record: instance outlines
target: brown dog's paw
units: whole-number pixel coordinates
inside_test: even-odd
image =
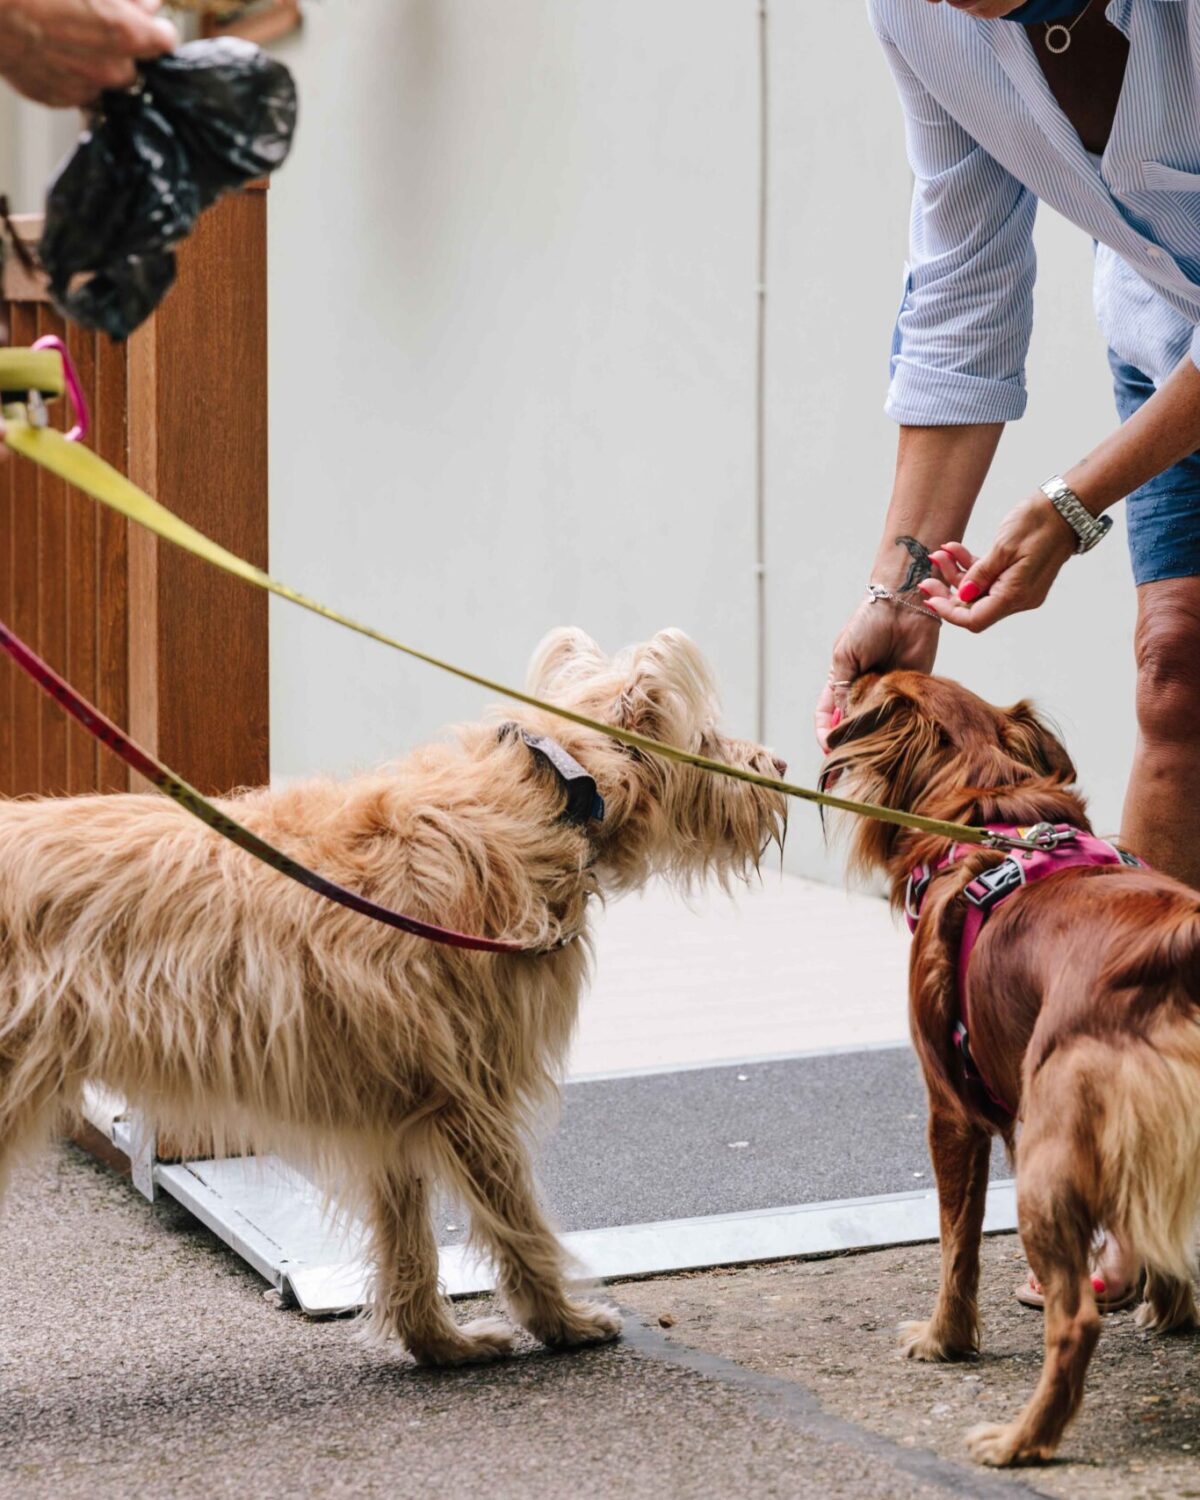
[[[927,1362],[952,1362],[976,1357],[978,1351],[977,1342],[973,1339],[964,1339],[961,1343],[948,1341],[934,1333],[932,1320],[924,1321],[913,1320],[900,1323],[898,1331],[900,1344],[908,1357]]]
[[[996,1467],[1042,1463],[1052,1458],[1053,1449],[1045,1446],[1021,1447],[1016,1424],[997,1424],[985,1423],[973,1427],[966,1435],[966,1446],[971,1457],[980,1464]]]
[[[551,1325],[544,1325],[532,1330],[548,1347],[556,1349],[572,1349],[611,1341],[619,1336],[622,1328],[622,1318],[614,1308],[602,1303],[567,1302],[564,1314]]]
[[[501,1318],[482,1318],[457,1327],[453,1337],[444,1337],[418,1345],[410,1345],[410,1352],[418,1364],[429,1367],[449,1367],[490,1362],[511,1354],[514,1340],[514,1329]]]

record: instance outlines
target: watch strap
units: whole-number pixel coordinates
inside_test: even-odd
[[[1093,516],[1086,508],[1077,495],[1060,476],[1055,475],[1044,481],[1039,487],[1043,494],[1076,536],[1076,555],[1089,551],[1098,544],[1111,529],[1113,522],[1109,515]]]

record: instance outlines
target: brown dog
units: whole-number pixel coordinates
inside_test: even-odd
[[[1028,1259],[1045,1292],[1045,1361],[1037,1390],[1014,1423],[973,1428],[967,1443],[978,1461],[999,1465],[1048,1460],[1081,1402],[1085,1373],[1101,1326],[1089,1274],[1089,1247],[1101,1226],[1114,1233],[1147,1269],[1147,1291],[1138,1322],[1161,1332],[1195,1325],[1192,1283],[1200,1193],[1200,895],[1168,878],[1119,865],[1061,870],[1018,891],[984,926],[969,963],[970,1062],[954,1044],[960,1009],[957,963],[966,912],[965,886],[1006,856],[980,849],[936,871],[926,891],[911,958],[910,1025],[930,1099],[929,1141],[940,1199],[942,1282],[932,1318],[901,1329],[909,1354],[923,1360],[953,1359],[977,1351],[979,1250],[992,1134],[1000,1133],[1012,1151],[1017,1121],[983,1089],[980,1075],[1021,1120],[1015,1149],[1020,1230]],[[860,682],[847,718],[832,735],[824,775],[841,793],[946,820],[1023,826],[1047,822],[1089,831],[1072,764],[1061,743],[1025,704],[997,709],[953,682],[909,671]],[[910,870],[944,860],[950,841],[863,820],[852,834],[856,867],[886,873],[895,905],[903,902]]]
[[[568,1296],[561,1248],[538,1203],[523,1127],[558,1083],[588,966],[588,898],[637,887],[658,873],[683,882],[748,874],[784,825],[784,799],[772,791],[630,751],[609,738],[526,708],[514,716],[531,732],[554,737],[590,773],[606,803],[602,821],[566,817],[565,785],[517,733],[480,723],[377,774],[248,792],[227,803],[233,815],[292,855],[378,902],[418,917],[548,951],[494,955],[437,946],[323,901],[230,845],[162,797],[136,795],[0,802],[0,1184],[17,1149],[46,1135],[91,1079],[110,1086],[184,1142],[199,1137],[273,1150],[314,1165],[339,1205],[366,1215],[376,1276],[372,1315],[376,1330],[401,1337],[420,1362],[450,1364],[493,1358],[509,1349],[513,1331],[497,1319],[458,1326],[438,1289],[438,1252],[430,1220],[430,1181],[443,1181],[470,1206],[473,1238],[494,1260],[509,1310],[535,1337],[560,1348],[611,1339],[621,1326],[613,1309]],[[779,771],[767,750],[720,734],[713,681],[696,647],[678,630],[611,658],[579,631],[560,631],[544,642],[531,671],[531,691],[588,715],[752,769]]]

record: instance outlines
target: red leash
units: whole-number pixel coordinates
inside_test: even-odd
[[[362,915],[418,937],[457,948],[491,953],[528,954],[555,951],[526,948],[515,942],[467,934],[413,918],[377,904],[342,887],[298,863],[223,812],[182,779],[130,739],[116,725],[79,693],[0,621],[0,646],[42,690],[93,736],[170,798],[213,830],[284,875],[325,898]]]

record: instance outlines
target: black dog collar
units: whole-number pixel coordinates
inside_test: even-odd
[[[556,741],[548,736],[532,734],[513,722],[507,722],[500,729],[500,738],[508,738],[517,733],[533,754],[553,769],[565,794],[566,804],[563,814],[564,820],[583,827],[590,821],[603,821],[605,809],[604,799],[599,793],[594,778]]]

